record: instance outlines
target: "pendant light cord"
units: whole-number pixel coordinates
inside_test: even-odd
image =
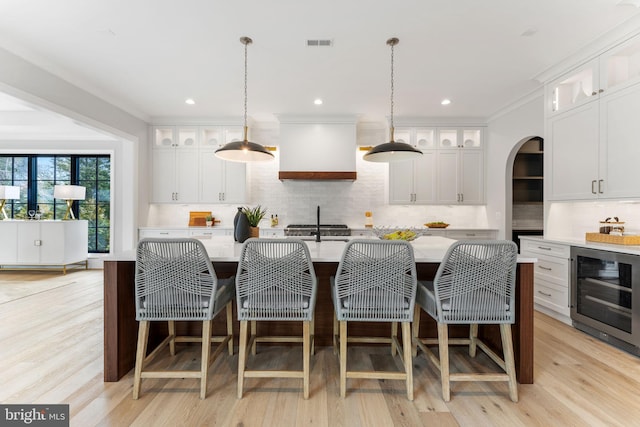
[[[244,138],[245,142],[248,138],[247,131],[247,67],[247,47],[248,43],[245,43],[244,56]]]
[[[393,120],[394,114],[394,49],[395,43],[390,43],[391,47],[391,83],[390,106],[391,106],[390,113],[390,120],[391,132],[393,132],[394,126],[394,118]],[[391,138],[393,141],[393,133]]]

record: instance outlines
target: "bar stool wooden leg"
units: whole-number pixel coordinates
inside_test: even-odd
[[[509,384],[509,393],[510,397],[513,402],[518,402],[518,394],[515,370],[513,347],[511,331],[511,324],[501,324],[500,327],[503,346],[503,355],[507,374],[509,378],[508,382]]]
[[[169,322],[168,320],[168,333],[170,337],[169,346],[171,356],[175,356],[175,340],[176,334],[175,325],[175,321],[170,320]]]
[[[134,376],[133,399],[138,400],[141,386],[141,375],[144,362],[146,355],[147,343],[149,331],[149,321],[140,321],[139,326],[137,348]]]
[[[402,325],[403,349],[404,357],[404,364],[406,375],[407,398],[412,402],[414,398],[413,395],[412,354],[412,349],[411,342],[412,344],[411,331],[411,324],[408,322],[403,322]]]
[[[437,327],[438,331],[439,351],[439,362],[440,366],[443,400],[448,402],[450,399],[449,357],[448,338],[448,328],[447,324],[441,323],[438,322]]]
[[[414,310],[414,314],[413,321],[411,326],[412,330],[412,356],[415,357],[417,356],[417,351],[418,347],[415,343],[419,336],[420,320],[421,314],[421,310],[420,306],[416,303]]]
[[[304,399],[308,399],[309,395],[310,365],[311,340],[310,333],[310,321],[304,321],[303,324],[303,393]]]
[[[340,381],[340,395],[344,398],[346,394],[346,389],[347,355],[347,321],[340,321]]]
[[[238,364],[238,386],[237,395],[238,399],[241,399],[243,395],[243,390],[244,374],[246,362],[247,333],[248,325],[248,321],[241,321],[240,324],[239,349]]]
[[[310,322],[310,333],[311,351],[311,355],[315,355],[315,333],[314,335],[315,327],[315,316],[313,316]]]
[[[210,320],[208,321],[203,321],[202,330],[202,340],[201,369],[201,376],[200,399],[205,399],[206,396],[208,371],[211,346],[211,331],[212,321]]]
[[[256,337],[257,337],[257,321],[253,320],[255,321],[251,321],[251,335],[249,336]],[[257,340],[254,340],[252,345],[251,352],[252,355],[256,355],[257,351]]]
[[[469,353],[470,357],[475,357],[477,352],[477,342],[478,328],[478,324],[471,324],[470,326],[469,337],[470,340],[469,345]]]
[[[337,317],[334,312],[333,325],[333,351],[334,355],[338,355],[339,337],[339,326],[338,322]]]
[[[233,316],[232,311],[233,301],[229,301],[227,305],[226,312],[227,334],[230,337],[228,343],[228,349],[229,355],[233,355],[234,348],[233,331]]]
[[[391,322],[391,356],[395,356],[397,351],[397,347],[396,344],[397,340],[398,322]]]

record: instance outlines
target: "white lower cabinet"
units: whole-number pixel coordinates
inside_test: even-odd
[[[87,261],[88,251],[88,222],[84,220],[73,220],[69,221],[0,221],[0,235],[4,241],[0,250],[0,266],[63,266]]]
[[[556,243],[547,242],[541,239],[529,239],[521,237],[521,256],[537,258],[538,262],[534,266],[534,300],[537,309],[566,323],[570,324],[570,297],[569,293],[570,273],[570,246]]]
[[[473,239],[492,240],[497,238],[497,230],[445,230],[445,237],[453,239],[461,240],[466,239]]]
[[[152,229],[139,229],[139,239],[146,238],[185,238],[189,237],[189,230],[185,229],[171,229],[156,228]]]

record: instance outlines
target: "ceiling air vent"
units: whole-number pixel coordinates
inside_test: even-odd
[[[309,47],[317,47],[328,46],[332,46],[332,40],[328,39],[309,39],[307,40],[306,41],[306,45]]]

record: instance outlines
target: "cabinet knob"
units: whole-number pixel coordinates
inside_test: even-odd
[[[604,89],[598,89],[600,90],[597,92],[602,93],[604,92]]]
[[[597,92],[595,91],[593,91],[591,95],[593,96],[597,95]]]

